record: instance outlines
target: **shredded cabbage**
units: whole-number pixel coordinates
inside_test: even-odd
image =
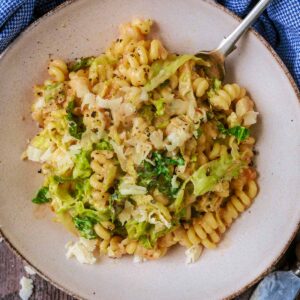
[[[85,179],[83,178],[87,178],[91,175],[92,171],[91,167],[90,166],[90,160],[89,162],[90,156],[90,151],[82,150],[81,153],[78,154],[75,159],[75,165],[73,171],[73,177],[74,179],[78,178]]]
[[[229,181],[233,178],[237,177],[244,166],[244,162],[234,160],[231,155],[223,155],[220,159],[214,160],[203,165],[190,176],[182,185],[178,193],[175,201],[173,206],[178,213],[181,208],[183,202],[185,189],[188,183],[191,182],[194,188],[193,193],[196,196],[200,196],[208,192],[213,191],[217,184],[221,181]]]
[[[136,185],[135,184],[125,183],[127,182],[122,182],[119,187],[119,190],[122,195],[142,195],[147,193],[147,189],[145,187]]]
[[[184,54],[186,55],[181,55],[176,57],[173,59],[168,61],[168,60],[160,63],[158,62],[152,66],[153,71],[152,69],[153,76],[148,83],[147,82],[144,88],[148,92],[153,90],[168,79],[186,62],[190,60],[194,60],[201,65],[209,67],[209,63],[204,61],[203,59],[196,57],[193,55]]]
[[[155,100],[154,99],[153,103],[156,109],[156,114],[157,116],[161,116],[164,115],[165,111],[165,100],[163,98],[159,98],[161,99]]]
[[[99,75],[98,70],[99,65],[107,65],[114,64],[115,62],[115,60],[111,60],[110,58],[105,55],[100,55],[92,61],[92,62],[89,69],[89,80],[93,83],[99,79]]]
[[[187,140],[191,138],[193,133],[192,134],[191,124],[192,126],[190,119],[182,117],[176,117],[171,120],[171,121],[169,125],[167,126],[166,131],[167,135],[166,140],[167,143],[166,147],[168,151],[172,151],[176,149],[177,147],[181,147]]]

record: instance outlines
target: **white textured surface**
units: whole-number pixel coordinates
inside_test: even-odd
[[[25,277],[23,276],[20,281],[21,288],[19,292],[19,297],[20,295],[21,300],[27,300],[31,297],[33,290],[33,280]]]
[[[28,266],[24,266],[25,271],[28,275],[32,275],[32,276],[36,274],[36,272],[32,267]]]
[[[67,250],[66,257],[69,258],[75,257],[79,263],[84,264],[93,264],[96,262],[96,258],[93,254],[93,250],[94,251],[96,246],[97,240],[88,240],[81,237],[78,241],[74,242],[68,242],[65,247]]]
[[[198,245],[193,245],[193,246],[189,248],[185,251],[186,259],[186,264],[196,263],[195,262],[200,258],[203,248],[202,246]]]
[[[26,145],[26,140],[36,131],[29,114],[32,101],[32,85],[45,79],[48,54],[64,58],[72,58],[99,53],[115,37],[118,24],[136,16],[153,18],[158,23],[157,31],[167,46],[175,52],[195,52],[199,49],[211,49],[238,24],[234,19],[208,4],[199,0],[155,0],[151,1],[133,0],[80,0],[46,20],[29,32],[24,34],[0,62],[0,99],[1,103],[0,118],[1,161],[0,200],[0,217],[3,232],[14,245],[35,267],[53,280],[74,293],[89,299],[179,299],[219,299],[236,292],[260,275],[279,255],[294,231],[300,219],[299,200],[299,133],[300,129],[299,104],[294,92],[285,74],[262,43],[252,34],[243,39],[239,47],[228,60],[228,80],[236,80],[250,91],[260,113],[257,132],[259,154],[257,160],[259,175],[260,192],[255,203],[231,228],[217,250],[204,251],[198,262],[187,267],[184,262],[184,249],[176,248],[161,260],[142,264],[134,264],[131,257],[119,260],[101,259],[97,265],[80,265],[74,260],[66,260],[64,245],[70,236],[61,225],[52,222],[52,215],[41,208],[35,208],[30,200],[43,179],[37,174],[38,164],[21,162],[19,158]]]

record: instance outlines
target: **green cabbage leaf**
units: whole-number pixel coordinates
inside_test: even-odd
[[[148,81],[144,87],[147,92],[150,92],[170,78],[171,76],[175,74],[178,69],[186,62],[192,59],[193,60],[198,64],[208,67],[210,66],[210,64],[201,58],[196,57],[193,55],[183,54],[185,55],[180,55],[175,57],[175,58],[164,61],[158,61],[154,62],[151,66],[150,73],[152,74],[152,78]]]
[[[172,206],[178,214],[182,208],[185,190],[188,183],[192,183],[194,189],[192,193],[196,196],[200,196],[208,192],[213,191],[215,187],[219,182],[224,181],[229,181],[232,179],[237,177],[244,166],[243,162],[238,160],[234,160],[231,155],[225,155],[220,158],[209,162],[203,165],[197,170],[187,179],[185,180],[177,194],[176,198]]]

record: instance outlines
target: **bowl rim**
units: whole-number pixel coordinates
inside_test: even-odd
[[[30,259],[26,258],[12,243],[5,234],[3,229],[0,225],[0,236],[11,251],[20,259],[28,265],[33,267],[38,275],[51,284],[69,295],[78,299],[86,299],[78,295],[43,273],[44,272],[37,268],[30,261]],[[285,253],[300,229],[300,219],[296,227],[290,236],[287,242],[277,257],[274,258],[272,263],[252,281],[245,285],[237,291],[223,298],[225,300],[233,299],[244,292],[259,281],[269,273],[279,261]],[[83,1],[81,0],[68,0],[54,8],[33,22],[12,41],[0,55],[0,62],[5,56],[23,36],[32,30],[47,18],[50,17],[63,9],[76,2]],[[295,80],[282,60],[269,43],[256,31],[251,27],[248,32],[256,37],[269,52],[280,67],[289,81],[294,91],[299,103],[300,103],[300,91]],[[230,10],[218,3],[208,0],[201,0],[204,2],[232,17],[235,21],[241,22],[242,19]]]

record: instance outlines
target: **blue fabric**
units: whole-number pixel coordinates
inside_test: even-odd
[[[296,299],[300,289],[300,278],[299,278],[291,272],[278,271],[271,274],[264,278],[264,279],[258,286],[252,295],[250,299],[251,300],[292,300]]]
[[[300,85],[300,0],[273,0],[269,5],[264,13],[259,17],[258,21],[254,24],[254,28],[265,38],[280,56],[292,74],[299,87]],[[258,1],[248,0],[218,0],[217,2],[223,5],[241,17],[245,17],[248,13]]]
[[[267,9],[254,25],[255,29],[267,40],[283,60],[300,87],[300,0],[273,0]],[[4,50],[9,43],[25,28],[34,20],[64,1],[65,0],[0,0],[0,53]],[[221,4],[227,7],[241,17],[245,16],[258,1],[256,0],[216,0]]]
[[[61,3],[65,0],[0,0],[0,53],[4,50],[11,41],[34,20]]]

